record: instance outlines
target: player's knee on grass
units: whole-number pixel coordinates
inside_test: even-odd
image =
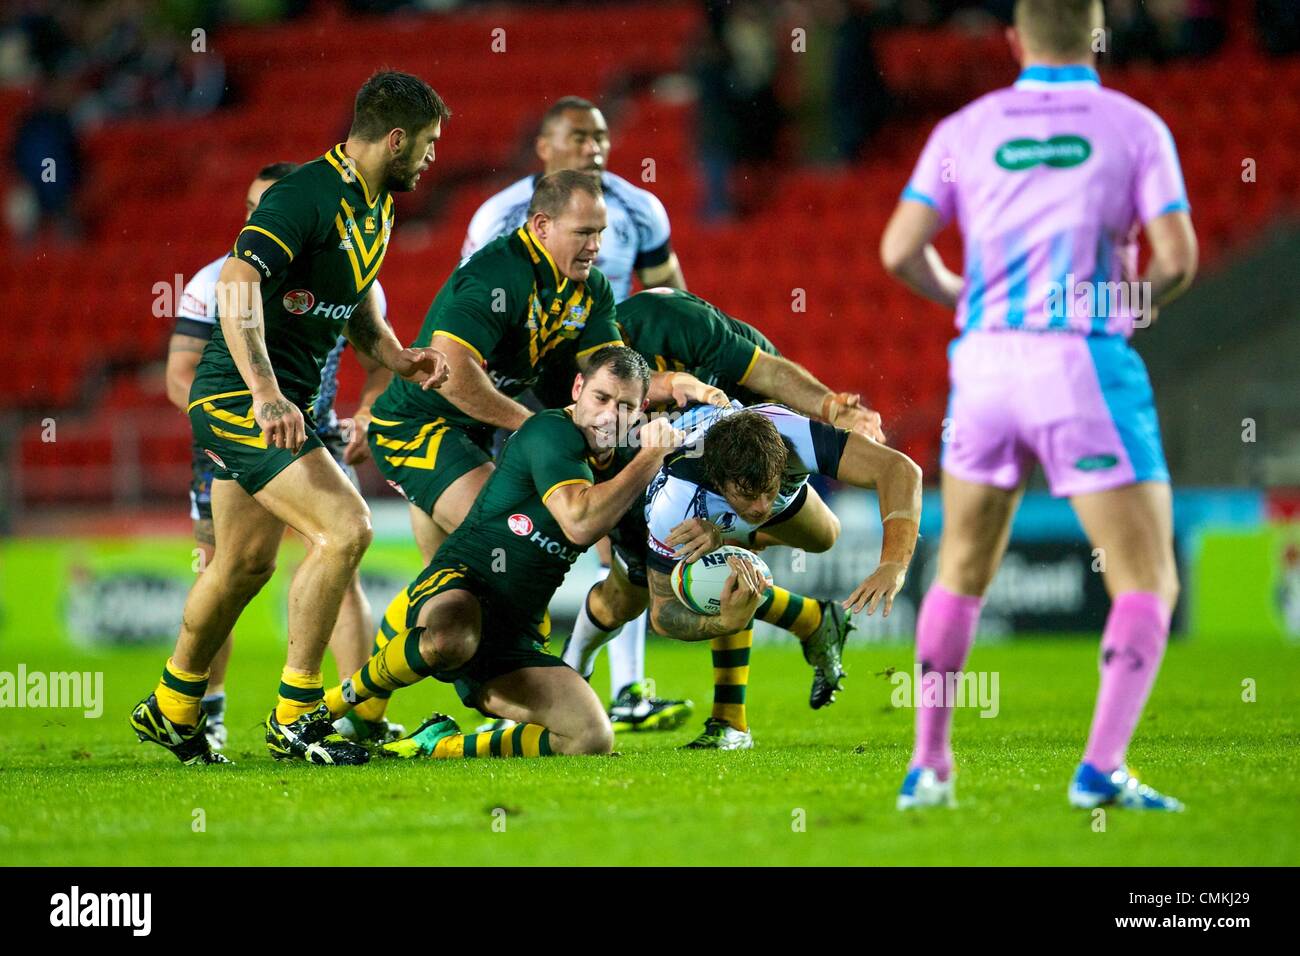
[[[586,721],[580,728],[567,734],[561,734],[556,731],[552,731],[552,746],[560,753],[579,756],[592,755],[608,755],[613,751],[614,734],[608,717],[601,711],[599,719]]]

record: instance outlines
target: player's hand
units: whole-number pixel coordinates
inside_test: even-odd
[[[868,615],[873,614],[877,608],[883,604],[882,617],[888,618],[894,598],[901,590],[906,580],[907,566],[901,562],[881,562],[871,575],[866,578],[842,604],[845,609],[859,614],[865,606]]]
[[[641,449],[660,456],[665,455],[681,447],[685,439],[685,434],[682,430],[675,428],[665,415],[650,419],[637,433]]]
[[[752,564],[732,555],[727,561],[733,572],[724,584],[720,600],[720,619],[730,634],[745,629],[752,619],[767,588],[766,582]]]
[[[277,391],[262,399],[254,399],[254,416],[265,437],[268,447],[290,450],[296,456],[306,442],[306,426],[301,410]]]
[[[436,389],[446,382],[450,374],[450,367],[446,358],[440,351],[426,347],[420,348],[407,348],[398,353],[394,365],[394,371],[403,378],[421,386],[423,390]]]
[[[880,414],[874,410],[862,405],[860,395],[849,393],[834,393],[824,405],[826,413],[824,417],[832,425],[863,436],[883,444],[886,442]]]
[[[671,380],[673,398],[678,406],[683,408],[693,403],[703,403],[726,408],[731,401],[724,391],[714,386],[708,385],[689,373],[680,372],[674,374]]]
[[[352,418],[343,420],[340,424],[341,432],[347,443],[344,450],[343,459],[345,464],[354,466],[367,460],[370,456],[368,445],[368,429],[371,419],[368,409],[359,409]]]
[[[677,560],[694,561],[722,546],[722,532],[716,525],[706,519],[692,518],[679,524],[672,529],[667,539],[667,543],[675,547]]]

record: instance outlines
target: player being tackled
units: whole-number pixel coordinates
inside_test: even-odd
[[[894,598],[902,588],[917,538],[921,504],[921,470],[903,453],[772,403],[742,409],[737,402],[730,409],[702,408],[688,412],[680,421],[694,455],[685,451],[670,458],[647,492],[646,516],[649,532],[649,585],[652,622],[658,632],[681,641],[712,641],[715,688],[713,712],[703,734],[689,746],[736,750],[752,745],[745,707],[753,620],[768,603],[791,600],[780,587],[767,587],[748,563],[733,562],[735,573],[724,588],[719,615],[703,615],[689,608],[676,597],[670,579],[682,545],[705,554],[728,542],[756,549],[779,543],[814,553],[828,551],[839,537],[840,523],[806,479],[816,473],[858,488],[876,488],[884,534],[879,565],[839,606],[843,610],[889,613]],[[843,676],[840,654],[844,639],[804,642],[805,656],[835,688]],[[682,541],[682,523],[694,520],[694,532],[705,544]]]

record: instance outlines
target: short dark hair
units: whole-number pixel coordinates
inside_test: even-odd
[[[743,495],[759,495],[769,490],[784,474],[788,458],[788,449],[776,427],[769,419],[755,411],[745,410],[726,416],[710,427],[701,440],[702,448],[701,462],[706,479],[721,492],[727,482],[732,482]]]
[[[451,116],[450,110],[435,90],[419,77],[399,71],[383,70],[376,72],[365,82],[356,95],[353,121],[349,136],[368,142],[375,142],[397,127],[412,133]]]
[[[545,135],[553,123],[565,112],[571,110],[595,111],[600,108],[594,103],[582,97],[570,95],[556,100],[544,113],[540,122],[538,135]]]
[[[556,219],[567,208],[574,191],[582,191],[596,199],[603,199],[603,192],[598,175],[586,171],[565,169],[543,176],[536,184],[527,213],[528,219],[539,212]]]
[[[604,368],[608,368],[615,377],[622,381],[636,381],[641,385],[643,397],[648,390],[651,376],[650,368],[642,355],[630,347],[623,345],[607,345],[601,347],[588,357],[582,369],[584,378],[589,378]]]
[[[286,161],[280,161],[266,165],[260,170],[255,178],[259,180],[279,181],[297,169],[299,164]]]

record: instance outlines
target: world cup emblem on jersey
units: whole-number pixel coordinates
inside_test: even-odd
[[[519,512],[508,517],[508,525],[511,531],[518,536],[527,536],[533,531],[533,521],[526,515]]]
[[[287,312],[296,315],[304,314],[310,310],[315,303],[315,296],[308,290],[300,289],[291,291],[285,294],[282,300],[282,305]]]

